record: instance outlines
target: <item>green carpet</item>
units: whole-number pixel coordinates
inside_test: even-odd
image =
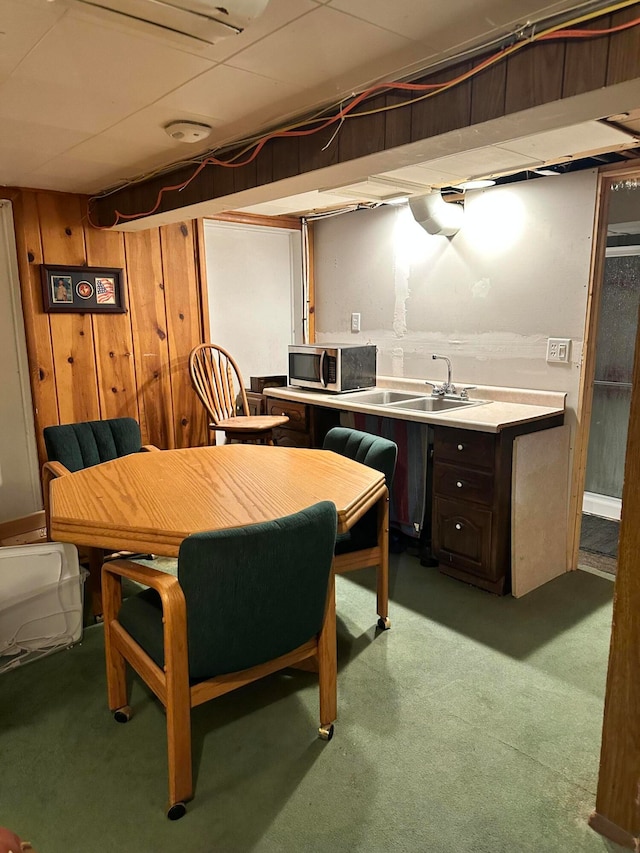
[[[166,820],[166,754],[163,710],[136,680],[132,692],[133,719],[126,725],[115,724],[106,706],[102,626],[87,628],[82,644],[0,676],[0,754],[2,758],[0,821],[31,841],[38,853],[242,853],[308,853],[416,851],[434,853],[566,853],[621,850],[592,832],[585,822],[594,804],[611,614],[612,582],[584,571],[565,575],[523,599],[500,598],[442,576],[407,555],[392,556],[391,631],[376,635],[373,569],[338,578],[339,716],[334,739],[328,744],[317,740],[317,694],[314,675],[298,672],[276,675],[193,710],[196,795],[182,821]]]

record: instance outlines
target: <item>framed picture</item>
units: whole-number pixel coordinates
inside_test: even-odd
[[[127,309],[125,302],[121,268],[41,265],[44,312],[125,313]]]

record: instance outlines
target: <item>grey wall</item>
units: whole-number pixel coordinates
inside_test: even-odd
[[[15,247],[15,235],[10,201],[0,200],[0,320],[0,522],[30,514],[42,509],[37,455],[25,337]]]
[[[569,423],[575,423],[588,288],[597,177],[594,170],[545,178],[466,193],[463,227],[453,238],[430,235],[414,222],[407,205],[361,210],[316,223],[316,328],[318,341],[371,342],[378,345],[378,374],[440,380],[444,379],[444,364],[431,361],[433,351],[452,358],[454,382],[564,391],[568,393]],[[571,338],[571,364],[548,364],[545,359],[548,336]],[[350,312],[361,312],[361,333],[350,333]]]

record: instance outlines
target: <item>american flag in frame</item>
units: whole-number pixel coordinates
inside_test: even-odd
[[[44,312],[61,313],[127,313],[125,296],[126,292],[122,268],[91,267],[85,266],[54,266],[42,264],[41,271]],[[63,295],[61,283],[65,286]]]

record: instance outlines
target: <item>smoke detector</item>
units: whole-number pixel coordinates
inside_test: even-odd
[[[168,136],[177,141],[185,143],[197,143],[207,138],[212,133],[212,128],[208,125],[203,123],[179,120],[171,122],[164,127],[164,129]]]

